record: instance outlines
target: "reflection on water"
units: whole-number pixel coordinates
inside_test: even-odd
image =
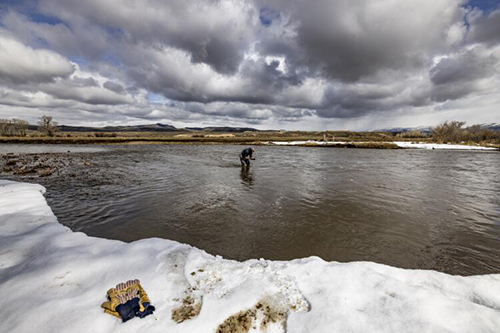
[[[86,152],[94,152],[105,151],[105,147],[101,147],[86,145],[80,146],[76,145],[56,144],[0,144],[0,155],[5,154],[16,154],[23,153],[32,154],[49,153]]]
[[[46,178],[33,180],[45,182],[49,202],[62,223],[91,235],[129,241],[149,237],[161,237],[191,244],[212,253],[235,259],[263,258],[284,260],[315,255],[330,261],[373,261],[399,267],[432,269],[457,274],[500,273],[500,154],[495,152],[376,150],[285,147],[256,147],[258,158],[249,169],[241,168],[238,156],[242,146],[129,146],[108,148],[106,152],[92,153],[92,162],[108,174],[94,180]]]
[[[241,169],[240,176],[243,184],[244,184],[250,187],[252,186],[254,181],[253,179],[253,175],[251,170],[250,167],[246,167],[242,166]]]

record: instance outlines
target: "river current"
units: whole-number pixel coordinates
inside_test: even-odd
[[[379,150],[290,147],[256,147],[256,159],[248,170],[241,168],[238,155],[244,146],[220,145],[142,145],[100,147],[89,149],[67,146],[61,148],[66,159],[83,158],[87,162],[71,173],[85,173],[87,177],[68,176],[68,172],[44,178],[26,179],[47,186],[46,198],[62,224],[88,235],[122,240],[128,242],[144,238],[159,237],[190,244],[211,253],[238,260],[257,258],[286,260],[316,255],[328,261],[372,261],[398,267],[420,269],[432,269],[448,273],[464,275],[500,273],[500,152],[486,152],[421,150]]]

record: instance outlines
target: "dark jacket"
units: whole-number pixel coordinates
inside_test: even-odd
[[[243,150],[240,155],[240,158],[244,159],[247,158],[247,157],[251,159],[252,158],[253,150],[251,148],[247,148]]]

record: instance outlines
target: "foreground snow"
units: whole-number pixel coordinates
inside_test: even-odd
[[[149,239],[130,243],[89,237],[60,225],[43,197],[44,190],[41,186],[0,180],[0,319],[0,332],[216,332],[234,332],[238,324],[250,323],[250,331],[286,332],[500,332],[500,275],[466,277],[452,276],[432,271],[405,270],[367,262],[329,263],[314,257],[286,262],[251,260],[243,263],[212,256],[190,246],[162,239]],[[157,310],[154,314],[143,319],[136,318],[123,324],[116,318],[103,313],[99,305],[104,301],[107,288],[130,279],[139,279]]]

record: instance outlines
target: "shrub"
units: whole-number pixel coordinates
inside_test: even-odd
[[[429,136],[427,134],[417,130],[410,130],[398,134],[399,137],[406,138],[425,138]]]
[[[457,121],[452,121],[450,122],[446,121],[436,126],[431,128],[432,137],[438,142],[442,143],[453,142],[457,142],[462,141],[462,133],[463,131],[462,126],[465,125],[465,122]]]
[[[440,124],[435,127],[431,128],[433,139],[438,142],[461,142],[465,141],[474,142],[481,142],[486,141],[491,142],[500,140],[500,131],[495,131],[491,129],[485,128],[480,125],[473,125],[466,128],[462,128],[466,122],[454,121],[450,122],[445,122]]]
[[[95,137],[117,137],[117,133],[111,132],[113,133],[98,132],[96,134],[95,132]]]

